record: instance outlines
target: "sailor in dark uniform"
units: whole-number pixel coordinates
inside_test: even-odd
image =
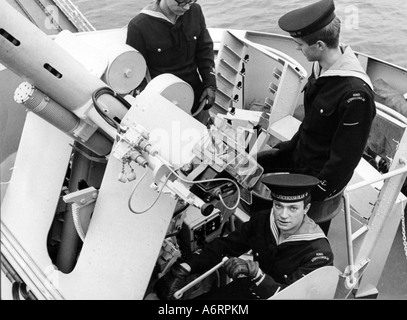
[[[320,181],[314,177],[296,174],[276,174],[267,176],[263,182],[270,188],[272,197],[269,201],[269,207],[252,215],[249,221],[243,224],[241,228],[232,232],[226,237],[220,237],[205,245],[201,251],[193,254],[181,264],[179,260],[172,266],[169,272],[156,283],[155,287],[157,295],[160,299],[173,299],[174,293],[186,285],[190,275],[203,273],[219,263],[225,256],[230,258],[224,264],[226,273],[233,281],[203,295],[198,299],[213,300],[228,299],[232,300],[245,299],[267,299],[312,271],[323,266],[333,265],[333,255],[329,242],[320,227],[306,215],[310,207],[310,190]],[[250,251],[254,259],[243,259],[242,255]]]
[[[194,0],[154,0],[149,4],[135,17],[128,24],[126,43],[140,52],[145,58],[151,79],[164,73],[170,73],[190,84],[194,91],[195,101],[190,113],[195,114],[200,108],[201,102],[206,102],[204,109],[194,117],[205,124],[209,117],[209,109],[213,106],[215,99],[216,84],[213,42],[207,29],[204,15],[201,6]]]
[[[301,51],[308,60],[314,62],[312,72],[304,89],[304,116],[301,126],[291,140],[280,143],[271,150],[260,152],[257,161],[265,168],[265,172],[287,171],[308,174],[317,177],[320,181],[317,187],[312,191],[313,209],[308,215],[323,228],[324,232],[328,232],[330,222],[334,215],[340,211],[335,209],[341,202],[341,193],[350,180],[363,154],[376,112],[372,84],[351,48],[339,44],[340,20],[335,14],[335,6],[333,0],[323,0],[290,12],[281,17],[278,22],[280,27],[291,35]]]

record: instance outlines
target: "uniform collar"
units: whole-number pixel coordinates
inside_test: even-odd
[[[364,70],[360,64],[354,52],[350,46],[340,46],[343,53],[341,57],[326,71],[319,75],[321,70],[319,63],[314,63],[313,68],[314,77],[317,79],[323,77],[335,76],[346,77],[356,77],[362,80],[370,86],[373,91],[373,86],[369,77]]]
[[[270,220],[270,228],[277,245],[288,242],[303,241],[310,241],[323,238],[327,239],[324,233],[320,227],[310,218],[306,215],[300,227],[294,234],[283,240],[280,237],[280,232],[275,222],[274,214],[273,213],[273,209],[271,209]]]
[[[157,18],[165,20],[171,23],[172,24],[174,24],[171,20],[166,17],[163,13],[150,9],[145,8],[145,9],[142,10],[141,13]]]

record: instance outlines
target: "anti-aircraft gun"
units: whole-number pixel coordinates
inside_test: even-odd
[[[2,204],[2,252],[11,272],[16,265],[31,293],[39,299],[143,299],[153,278],[162,276],[179,256],[193,252],[230,228],[228,221],[244,193],[258,181],[263,170],[247,152],[253,136],[244,130],[236,133],[229,120],[215,116],[210,127],[204,126],[189,114],[193,99],[193,91],[189,85],[173,75],[165,74],[152,80],[139,95],[130,95],[146,75],[146,62],[137,51],[126,45],[99,51],[65,31],[51,39],[25,19],[6,2],[2,1],[0,33],[0,62],[23,79],[15,92],[14,100],[25,107],[28,112],[16,160],[12,181]],[[33,226],[28,233],[24,226]],[[14,229],[16,221],[22,225]]]

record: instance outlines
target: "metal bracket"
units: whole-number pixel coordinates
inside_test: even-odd
[[[63,197],[64,203],[72,203],[72,214],[75,227],[78,234],[82,241],[86,240],[85,239],[86,233],[90,223],[91,215],[93,211],[96,200],[98,196],[98,191],[93,187],[89,187],[89,188],[77,191],[67,195]]]
[[[350,289],[354,288],[357,284],[362,275],[359,275],[356,280],[355,275],[361,271],[370,261],[370,259],[366,258],[360,262],[356,265],[351,265],[346,267],[344,272],[340,275],[341,277],[345,278],[345,285],[347,289]]]

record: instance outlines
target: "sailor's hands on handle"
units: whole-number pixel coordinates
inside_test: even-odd
[[[199,283],[203,280],[205,279],[214,272],[223,266],[224,264],[228,259],[227,257],[223,257],[222,261],[210,269],[188,284],[187,285],[176,292],[175,292],[174,296],[176,299],[180,299],[185,292],[190,289],[194,286]]]
[[[210,109],[213,105],[215,101],[215,97],[216,89],[210,86],[205,88],[201,96],[200,100],[201,104],[206,98],[206,104],[203,109],[206,110]]]
[[[234,257],[235,258],[231,258],[224,264],[226,273],[229,277],[234,279],[239,277],[240,276],[246,276],[251,278],[255,278],[256,277],[259,270],[259,263],[256,261],[242,259]]]
[[[166,275],[159,279],[155,285],[155,290],[160,300],[169,300],[180,299],[183,293],[191,287],[202,280],[221,267],[224,266],[227,274],[230,278],[237,278],[241,276],[246,276],[253,279],[257,277],[260,270],[258,261],[246,260],[234,257],[230,258],[224,257],[220,263],[187,285],[187,279],[190,274],[190,271],[177,261],[174,264]]]
[[[190,271],[189,271],[178,262],[175,262],[168,273],[158,280],[155,286],[155,290],[160,300],[174,300],[174,293],[176,292],[185,286],[187,281],[187,277],[190,275]]]

